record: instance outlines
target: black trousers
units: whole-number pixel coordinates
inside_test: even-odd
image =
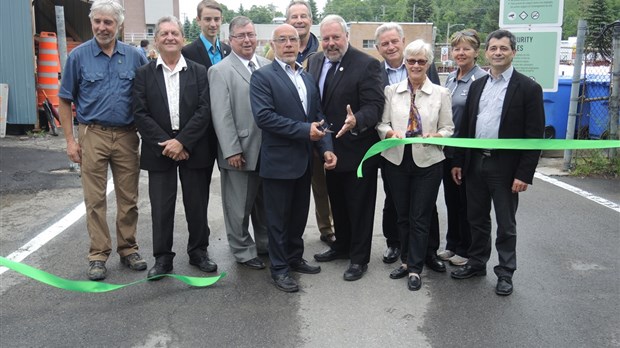
[[[471,243],[471,236],[469,224],[467,217],[467,207],[466,182],[462,181],[461,185],[457,185],[451,177],[452,162],[452,158],[445,158],[443,168],[443,179],[444,197],[447,210],[447,216],[446,249],[454,252],[458,255],[467,258],[468,256],[468,250]]]
[[[385,168],[389,162],[382,157],[381,173],[385,195],[384,205],[382,219],[382,227],[384,236],[388,247],[396,247],[400,248],[400,238],[397,226],[397,214],[387,176]],[[433,210],[430,230],[428,238],[428,250],[427,255],[436,255],[438,249],[440,244],[439,223],[437,208],[435,203]]]
[[[171,263],[176,253],[172,252],[174,221],[177,191],[177,170],[181,181],[183,202],[189,234],[187,252],[191,258],[200,258],[206,254],[209,236],[205,233],[208,187],[204,178],[206,174],[206,169],[191,169],[184,166],[173,166],[167,171],[149,171],[149,195],[151,206],[152,232],[153,238],[153,252],[156,259],[165,263]]]
[[[333,250],[349,254],[352,264],[367,264],[370,260],[370,255],[374,221],[377,185],[377,165],[371,162],[364,165],[363,178],[357,178],[355,171],[338,172],[326,171],[326,180],[333,218],[336,240],[332,246]]]
[[[272,276],[289,273],[289,264],[300,261],[303,257],[304,247],[302,236],[306,226],[310,202],[311,166],[309,165],[304,175],[297,179],[275,179],[263,178],[263,189],[265,204],[265,213],[267,225],[269,258],[271,263],[270,269]]]
[[[511,277],[516,269],[516,213],[518,205],[518,193],[512,193],[511,189],[514,178],[513,173],[503,165],[498,157],[485,157],[481,152],[472,150],[470,164],[465,179],[467,183],[468,218],[471,230],[471,245],[468,251],[469,255],[468,264],[478,268],[484,268],[490,257],[491,251],[491,230],[492,226],[490,214],[492,202],[495,210],[497,226],[497,233],[495,245],[498,253],[499,263],[494,270],[497,275]]]
[[[431,228],[431,223],[434,210],[436,214],[435,204],[442,176],[442,163],[440,162],[425,168],[418,167],[413,160],[410,146],[406,146],[403,159],[400,165],[388,164],[386,169],[390,186],[398,217],[397,222],[401,244],[401,261],[407,265],[409,272],[418,273],[422,272],[429,247],[429,235]]]

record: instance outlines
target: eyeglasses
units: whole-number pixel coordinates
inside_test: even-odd
[[[257,37],[256,33],[239,33],[241,34],[234,35],[230,35],[230,37],[239,40],[243,40],[247,37],[249,39],[253,39]]]
[[[279,44],[285,44],[288,40],[289,42],[294,44],[300,41],[298,37],[279,37],[274,39],[273,40],[273,41]]]
[[[428,60],[424,59],[406,59],[406,61],[408,64],[413,66],[413,65],[417,64],[420,66],[425,66],[428,62]]]

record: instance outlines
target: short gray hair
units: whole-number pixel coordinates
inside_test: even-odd
[[[299,5],[303,5],[307,7],[308,13],[309,18],[312,19],[312,10],[310,5],[307,1],[303,0],[292,0],[289,4],[286,9],[286,14],[285,16],[287,21],[291,18],[289,17],[290,13],[290,9],[292,6]]]
[[[292,25],[286,23],[278,25],[276,28],[275,27],[271,34],[271,39],[273,42],[276,38],[275,34],[278,29],[284,26],[288,26],[294,29],[295,29]],[[295,30],[295,38],[296,36],[299,40],[299,35],[297,31]]]
[[[386,32],[392,30],[396,30],[398,34],[401,39],[404,37],[404,32],[402,27],[398,24],[394,22],[389,22],[383,24],[376,29],[375,34],[375,45],[379,45],[379,37]]]
[[[179,19],[174,16],[164,16],[159,19],[156,25],[155,34],[153,35],[157,38],[160,31],[160,25],[164,23],[173,23],[177,25],[179,29],[182,36],[183,37],[184,37],[184,33],[183,26]]]
[[[410,43],[405,47],[404,51],[404,55],[405,59],[407,59],[412,56],[423,54],[429,62],[432,62],[434,57],[433,51],[431,45],[427,43],[421,39],[419,39]]]
[[[348,29],[346,21],[340,16],[334,14],[330,14],[323,18],[319,25],[320,30],[323,26],[334,22],[338,23],[342,28],[344,33],[348,33]]]
[[[124,21],[124,10],[122,6],[118,2],[111,0],[95,0],[91,6],[90,10],[89,17],[92,20],[96,12],[97,13],[102,13],[112,15],[116,21],[119,28]]]
[[[249,24],[254,24],[253,21],[249,18],[245,16],[235,16],[231,21],[229,25],[229,36],[234,34],[233,33],[233,29],[239,27],[243,27]]]

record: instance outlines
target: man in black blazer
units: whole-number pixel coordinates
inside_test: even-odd
[[[457,185],[463,180],[467,181],[466,189],[468,209],[468,219],[471,229],[472,242],[468,251],[469,257],[467,264],[452,272],[451,276],[456,279],[462,279],[486,275],[486,264],[490,258],[491,248],[491,224],[490,211],[492,202],[495,209],[497,224],[496,248],[498,253],[499,263],[494,269],[498,279],[495,292],[499,295],[510,295],[513,290],[512,277],[516,267],[516,215],[519,192],[525,192],[532,181],[541,151],[509,150],[491,150],[459,149],[455,155],[452,175]],[[461,126],[461,136],[471,138],[543,138],[545,120],[541,86],[528,77],[517,72],[511,64],[516,52],[516,37],[508,30],[498,30],[489,34],[486,41],[486,57],[491,66],[488,76],[479,79],[472,83],[466,100],[465,113]]]
[[[375,45],[379,53],[385,60],[381,62],[383,82],[383,87],[393,84],[398,83],[407,78],[408,74],[404,61],[405,38],[403,29],[398,23],[388,22],[378,27],[375,32]],[[396,225],[396,211],[388,184],[384,174],[385,158],[381,158],[381,168],[385,197],[382,219],[383,234],[386,239],[387,246],[382,259],[384,263],[393,263],[400,257],[400,243]],[[432,217],[428,242],[427,255],[425,262],[428,267],[438,272],[445,272],[446,268],[444,263],[436,257],[440,243],[438,213],[435,205]],[[435,65],[431,64],[427,72],[427,76],[433,84],[441,85]]]
[[[210,164],[205,130],[210,121],[209,91],[206,68],[185,58],[181,54],[184,36],[181,22],[174,17],[162,17],[156,25],[155,42],[161,57],[138,69],[133,89],[135,122],[142,138],[140,169],[148,170],[149,177],[149,195],[152,211],[153,251],[157,262],[148,272],[149,278],[170,272],[175,254],[172,250],[175,207],[177,192],[177,167],[179,172],[183,193],[183,201],[189,233],[188,247],[189,263],[206,272],[215,272],[218,266],[209,259],[207,252],[208,236],[205,232],[208,191],[208,184],[204,177]]]
[[[204,66],[208,70],[211,66],[216,64],[230,54],[231,50],[230,46],[220,42],[218,37],[223,19],[221,5],[215,1],[211,0],[201,0],[197,6],[197,16],[196,20],[201,28],[201,33],[198,39],[183,48],[182,53],[185,58],[191,60]],[[207,147],[208,161],[209,165],[206,172],[207,191],[206,192],[208,206],[209,194],[209,190],[213,169],[217,158],[218,148],[218,140],[214,129],[212,123],[207,124]],[[208,218],[205,217],[206,221],[205,225],[207,236],[210,236],[210,229],[208,225]]]
[[[259,173],[263,180],[263,187],[269,244],[269,251],[271,276],[277,288],[286,292],[298,291],[298,284],[289,274],[289,270],[310,274],[320,273],[320,267],[309,265],[303,258],[304,245],[302,237],[306,225],[309,208],[313,152],[315,146],[325,162],[325,168],[329,170],[336,166],[336,157],[333,152],[331,139],[322,128],[324,119],[320,111],[320,97],[314,81],[296,60],[299,49],[299,36],[295,28],[287,24],[282,24],[274,30],[271,45],[275,55],[274,63],[263,67],[253,73],[250,82],[250,99],[255,122],[262,131]]]
[[[322,95],[322,106],[328,123],[332,125],[335,152],[338,157],[338,164],[334,170],[326,173],[327,186],[334,220],[336,240],[328,250],[314,256],[317,261],[323,262],[341,258],[350,259],[351,262],[344,274],[344,279],[351,281],[360,279],[366,270],[370,255],[374,218],[379,157],[374,157],[364,163],[363,178],[357,179],[356,169],[366,151],[379,140],[375,127],[381,117],[385,103],[383,91],[382,74],[379,61],[349,45],[347,26],[343,18],[336,15],[327,15],[320,24],[323,52],[318,52],[309,59],[308,70],[318,82]]]

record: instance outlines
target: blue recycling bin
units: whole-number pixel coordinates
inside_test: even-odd
[[[589,134],[590,138],[597,139],[607,137],[609,130],[610,122],[609,107],[610,85],[610,77],[608,74],[604,75],[593,75],[587,75],[587,85],[585,93],[586,99],[595,98],[599,100],[587,101],[587,106],[586,111],[589,121]]]
[[[555,92],[544,92],[543,96],[545,115],[546,120],[545,127],[545,138],[565,139],[566,135],[570,102],[570,96],[572,84],[572,78],[560,77],[558,80],[558,90]],[[589,123],[583,121],[583,117],[578,127],[581,128]],[[580,94],[583,87],[583,80],[580,83]],[[578,125],[576,122],[575,129],[577,129]]]

